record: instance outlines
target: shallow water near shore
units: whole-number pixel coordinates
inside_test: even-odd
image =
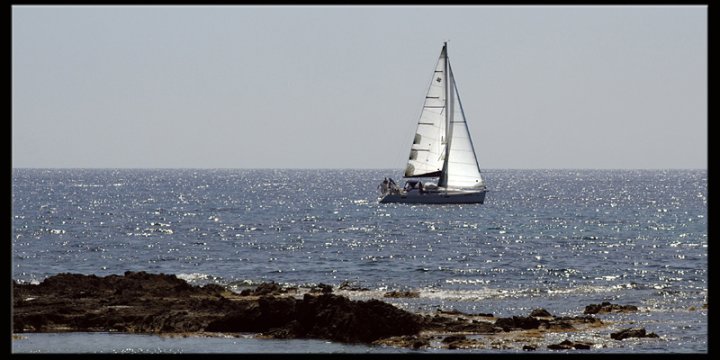
[[[378,204],[376,187],[384,176],[401,177],[387,170],[158,170],[14,169],[12,187],[12,276],[16,281],[35,283],[60,272],[105,275],[135,271],[174,274],[194,285],[217,283],[237,291],[271,280],[287,286],[307,287],[321,283],[334,286],[336,293],[358,300],[377,298],[413,312],[431,313],[439,309],[506,316],[525,315],[539,306],[558,316],[580,315],[586,305],[607,301],[638,306],[638,313],[605,315],[602,319],[614,322],[603,335],[624,327],[644,327],[661,338],[608,343],[590,352],[707,352],[707,170],[489,170],[484,173],[490,190],[484,205],[422,205]],[[22,334],[23,339],[13,340],[13,352],[63,352],[63,344],[77,344],[80,352],[403,352],[414,350],[327,343],[316,340],[283,341],[248,338],[187,337],[171,338],[138,335],[77,333],[71,334]],[[418,292],[418,298],[383,298],[391,290]],[[368,291],[339,290],[341,283]],[[575,339],[583,334],[565,334]],[[516,351],[493,349],[476,351]]]
[[[22,353],[117,353],[126,354],[149,353],[303,353],[360,353],[383,352],[404,352],[404,349],[385,347],[381,348],[362,345],[352,345],[335,343],[321,340],[290,340],[256,339],[249,335],[238,337],[218,337],[182,336],[174,337],[151,335],[146,335],[111,333],[53,333],[49,334],[23,334],[21,339],[13,340],[13,352]]]
[[[272,353],[276,354],[315,353],[388,353],[392,354],[407,353],[429,354],[440,353],[528,353],[520,348],[506,349],[483,348],[477,349],[455,349],[451,350],[437,346],[428,348],[414,349],[380,345],[346,344],[320,340],[293,340],[259,339],[250,334],[237,336],[169,336],[111,333],[39,333],[23,334],[12,340],[12,353],[101,353],[130,354],[153,353]],[[664,346],[666,342],[661,340],[654,343],[644,340],[629,341],[622,346],[606,339],[600,339],[579,335],[572,338],[598,341],[592,349],[583,351],[571,350],[559,351],[565,353],[595,354],[600,353],[655,353],[659,352],[682,353],[704,352],[700,349],[693,351],[687,348],[682,351],[668,351]],[[563,335],[556,335],[549,342],[558,343],[568,337]],[[533,352],[543,352],[542,348]],[[628,347],[632,347],[632,351],[628,351]]]

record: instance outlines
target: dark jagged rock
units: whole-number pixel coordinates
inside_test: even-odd
[[[445,337],[441,342],[446,345],[448,349],[472,348],[477,346],[478,342],[472,339],[468,339],[465,335],[453,335]]]
[[[587,315],[583,316],[579,316],[569,317],[568,316],[562,317],[555,317],[554,320],[557,321],[565,321],[581,323],[589,323],[602,324],[601,320],[595,317]]]
[[[435,312],[439,314],[452,315],[464,315],[466,314],[461,311],[453,309],[451,310],[436,309]]]
[[[416,349],[430,346],[430,342],[429,341],[426,337],[418,337],[412,342],[411,347],[414,349]]]
[[[468,314],[471,316],[488,317],[493,317],[495,316],[491,313],[475,313],[473,314]]]
[[[548,349],[557,350],[566,350],[573,349],[574,342],[567,340],[565,340],[560,343],[556,344],[551,344],[547,346]]]
[[[258,306],[252,306],[235,312],[213,322],[208,325],[207,331],[230,332],[268,332],[264,335],[279,338],[318,338],[346,342],[360,342],[367,343],[385,337],[417,334],[420,330],[420,316],[406,312],[386,303],[375,300],[363,301],[352,301],[345,297],[328,294],[317,296],[306,294],[302,300],[291,298],[260,297]]]
[[[538,328],[547,330],[566,331],[574,329],[574,326],[568,321],[560,321],[553,319],[553,320],[546,322],[541,322]]]
[[[592,343],[584,342],[576,342],[574,343],[574,347],[575,349],[584,350],[589,350],[591,349],[593,344]]]
[[[417,298],[419,297],[419,293],[414,291],[392,291],[390,292],[386,292],[383,296],[387,298]]]
[[[447,344],[447,348],[450,349],[457,349],[465,346],[468,344],[468,340],[466,336],[464,335],[453,335],[445,337],[442,341],[442,343]]]
[[[320,293],[327,294],[332,293],[333,289],[332,285],[328,285],[323,283],[320,283],[315,286],[311,288],[309,292],[312,293]]]
[[[288,292],[283,289],[280,285],[274,282],[266,282],[257,286],[254,290],[246,289],[240,292],[240,296],[257,296],[274,295],[278,295]]]
[[[416,349],[428,347],[430,346],[431,337],[427,336],[419,335],[406,335],[404,336],[400,336],[385,338],[377,340],[372,343],[374,345],[380,345],[400,347],[411,348]]]
[[[272,296],[265,296],[258,299],[258,304],[252,303],[246,303],[244,307],[238,307],[233,312],[209,323],[205,330],[212,332],[264,332],[276,327],[280,327],[285,325],[293,318],[296,304],[295,299],[289,298],[276,298]]]
[[[466,315],[466,314],[456,309],[448,310],[437,309],[436,311],[438,314],[457,315]]]
[[[469,317],[493,317],[493,314],[489,313],[465,313],[455,309],[447,310],[438,309],[437,308],[436,313],[440,314],[451,315],[461,315]]]
[[[123,275],[111,275],[104,277],[76,274],[59,274],[46,279],[38,285],[18,284],[13,285],[13,332],[93,331],[153,332],[177,332],[200,331],[213,319],[223,315],[218,311],[230,311],[240,303],[230,302],[222,296],[224,288],[217,286],[194,287],[173,275],[127,272]]]
[[[547,320],[539,320],[533,317],[514,316],[510,318],[498,318],[495,322],[495,326],[500,328],[504,331],[511,331],[517,329],[538,329],[541,323],[547,323]]]
[[[320,338],[348,342],[370,342],[385,337],[418,334],[421,329],[421,317],[397,308],[392,305],[377,300],[359,301],[352,301],[345,297],[328,294],[324,294],[316,297],[306,294],[297,307],[298,311],[297,318],[301,328],[305,332],[304,337]]]
[[[39,294],[50,294],[75,299],[80,299],[88,297],[95,297],[99,293],[109,293],[126,297],[131,297],[141,295],[161,296],[165,293],[182,293],[188,295],[194,293],[206,293],[206,289],[199,291],[174,275],[158,274],[149,274],[145,272],[133,272],[127,271],[123,276],[117,275],[112,275],[102,278],[95,275],[89,275],[62,273],[46,279],[35,288]],[[21,292],[33,285],[23,284],[18,284],[15,288]]]
[[[552,315],[546,310],[542,308],[536,308],[538,309],[534,309],[530,314],[531,317],[552,317]]]
[[[454,318],[443,316],[437,315],[433,316],[427,315],[424,318],[424,327],[430,329],[436,330],[439,329],[444,328],[450,323],[454,323],[458,321]]]
[[[604,302],[600,304],[592,304],[585,307],[584,314],[597,314],[619,312],[633,312],[638,310],[637,306],[629,305],[624,305],[612,304],[609,302]]]
[[[415,335],[421,330],[422,317],[377,300],[355,301],[326,293],[319,296],[306,295],[302,300],[272,295],[284,292],[279,285],[273,282],[261,284],[252,293],[258,299],[246,299],[242,297],[226,298],[223,294],[233,297],[220,285],[192,286],[172,275],[127,272],[123,276],[112,275],[101,278],[93,275],[62,274],[48,278],[38,285],[13,284],[13,328],[14,332],[69,331],[119,331],[141,333],[191,332],[199,331],[222,332],[267,332],[269,336],[291,338],[318,338],[348,342],[371,342],[383,337]],[[332,287],[321,287],[326,292]]]
[[[361,287],[357,285],[353,284],[348,281],[343,281],[338,287],[339,290],[352,291],[369,291],[369,289],[364,287]]]
[[[264,337],[284,339],[312,338],[354,343],[385,344],[415,348],[429,347],[433,338],[424,332],[434,333],[437,339],[447,339],[442,343],[450,349],[487,346],[482,339],[468,338],[464,335],[490,335],[501,332],[542,329],[532,335],[549,331],[570,331],[577,324],[589,324],[593,327],[603,323],[591,315],[572,317],[555,317],[535,310],[529,316],[494,319],[491,314],[468,314],[455,310],[439,310],[434,314],[424,316],[411,313],[379,300],[354,301],[342,296],[333,295],[331,286],[318,286],[319,293],[310,293],[299,299],[275,282],[262,283],[253,290],[244,291],[245,297],[234,293],[219,285],[192,286],[173,275],[127,272],[123,274],[100,277],[94,275],[60,274],[48,278],[36,285],[12,282],[13,308],[12,328],[15,333],[29,332],[108,331],[139,333],[255,332]],[[394,296],[411,297],[418,295],[412,292],[399,293]],[[645,337],[658,336],[647,333]]]
[[[468,338],[464,335],[452,335],[446,337],[441,341],[444,343],[448,343],[455,342],[465,340]]]
[[[588,342],[574,342],[569,340],[565,340],[560,343],[556,344],[551,344],[547,346],[548,349],[557,350],[562,350],[579,349],[586,350],[591,349],[593,344]]]
[[[228,290],[224,287],[220,285],[214,284],[207,284],[201,287],[208,292],[215,293],[216,295],[220,295],[223,293],[227,291]]]
[[[658,338],[659,336],[654,333],[646,333],[646,328],[627,328],[610,334],[611,338],[617,340],[623,340],[627,338],[633,337],[642,338]]]
[[[468,321],[468,320],[438,315],[430,316],[428,315],[423,318],[423,329],[436,331],[453,332],[469,332],[481,334],[489,334],[497,332],[494,325],[488,322]]]

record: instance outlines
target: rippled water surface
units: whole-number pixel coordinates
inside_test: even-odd
[[[411,311],[430,312],[440,308],[500,316],[527,315],[532,308],[542,307],[556,315],[578,315],[586,305],[603,301],[640,306],[640,312],[618,318],[618,327],[633,323],[662,336],[659,341],[608,345],[609,351],[707,352],[707,170],[489,170],[484,173],[490,190],[484,205],[410,205],[377,203],[377,186],[384,176],[401,177],[390,170],[160,170],[14,169],[12,183],[12,278],[22,282],[36,282],[61,272],[107,275],[131,270],[174,274],[194,284],[217,283],[237,288],[271,280],[290,285],[306,286],[322,283],[339,286],[344,280],[371,290],[354,297],[379,299],[386,290],[412,290],[420,292],[420,298],[386,300]]]

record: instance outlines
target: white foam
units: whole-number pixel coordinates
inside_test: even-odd
[[[211,282],[216,283],[222,278],[215,276],[211,275],[202,273],[191,273],[187,274],[185,273],[176,274],[177,278],[184,280],[189,283],[199,283],[197,282],[206,283]]]

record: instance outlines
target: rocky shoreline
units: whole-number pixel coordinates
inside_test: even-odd
[[[173,275],[127,272],[123,275],[96,276],[64,273],[49,277],[38,285],[13,283],[13,333],[44,332],[113,332],[155,334],[227,334],[256,333],[260,337],[286,339],[323,339],[346,343],[357,343],[415,348],[440,347],[449,349],[502,348],[519,347],[529,351],[538,349],[539,338],[551,333],[566,333],[604,329],[609,325],[595,315],[601,313],[638,311],[636,307],[606,303],[587,305],[584,314],[570,317],[557,317],[542,309],[535,309],[529,315],[497,318],[490,314],[469,314],[456,311],[438,311],[432,314],[415,314],[376,299],[360,301],[334,294],[331,285],[320,284],[303,295],[274,283],[265,283],[237,294],[220,285],[193,286]],[[594,347],[592,342],[565,340],[559,343],[546,345],[548,349],[588,350]],[[659,337],[641,328],[627,328],[611,334],[615,342],[630,337]],[[416,297],[417,293],[391,292],[384,297]]]

